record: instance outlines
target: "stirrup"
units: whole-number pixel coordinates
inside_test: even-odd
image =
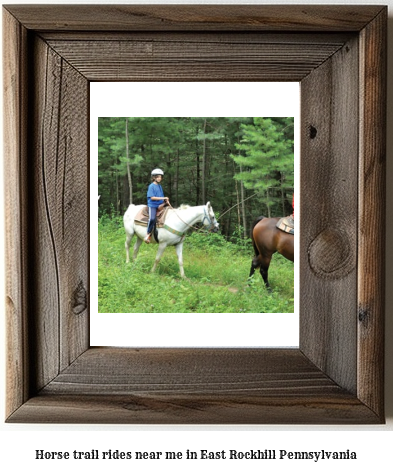
[[[150,243],[150,238],[152,238],[148,235],[144,238],[144,242],[148,244]]]

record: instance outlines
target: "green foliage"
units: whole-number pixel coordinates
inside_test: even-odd
[[[294,157],[293,118],[286,118],[282,119],[257,117],[253,119],[253,124],[241,124],[242,135],[240,141],[236,144],[237,154],[233,154],[232,158],[241,166],[241,171],[235,175],[235,179],[241,181],[247,189],[257,191],[268,210],[268,216],[272,215],[270,209],[281,202],[283,193],[292,191],[294,183],[293,161]]]
[[[150,273],[157,249],[155,245],[141,245],[137,261],[126,264],[124,246],[125,236],[121,218],[111,218],[106,214],[99,219],[98,228],[99,247],[98,270],[99,312],[104,313],[290,313],[294,312],[293,263],[278,255],[274,256],[269,272],[270,281],[274,290],[271,294],[267,292],[258,272],[249,282],[248,277],[253,254],[251,243],[245,247],[243,239],[238,242],[229,242],[220,234],[194,232],[186,237],[183,254],[185,272],[188,279],[181,279],[175,250],[172,246],[166,249],[155,274]]]
[[[180,204],[201,205],[210,200],[215,211],[225,215],[221,223],[221,229],[227,240],[233,241],[233,235],[237,228],[243,227],[243,237],[249,234],[249,223],[257,216],[264,213],[277,216],[288,215],[292,210],[291,206],[293,187],[293,118],[211,117],[100,117],[99,122],[98,174],[99,213],[110,213],[112,208],[121,216],[131,201],[136,204],[146,203],[146,192],[152,169],[159,167],[166,171],[162,185],[173,206],[177,208]]]

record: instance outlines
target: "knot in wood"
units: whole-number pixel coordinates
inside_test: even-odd
[[[308,248],[309,265],[313,272],[319,277],[331,279],[339,279],[349,274],[355,268],[355,261],[353,249],[349,238],[345,232],[334,229],[325,229],[311,242]]]
[[[367,321],[369,317],[369,313],[368,309],[360,307],[358,312],[358,316],[359,322],[363,323]]]
[[[314,126],[310,125],[309,129],[310,135],[310,139],[315,139],[317,135],[317,130]]]
[[[86,309],[87,305],[87,293],[82,282],[80,282],[77,287],[73,294],[73,313],[77,315],[81,313]]]

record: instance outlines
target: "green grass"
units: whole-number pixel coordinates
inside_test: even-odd
[[[99,221],[98,288],[99,313],[290,313],[294,312],[294,303],[293,264],[277,254],[273,258],[269,271],[269,280],[273,291],[269,293],[265,288],[258,270],[249,282],[248,278],[253,252],[251,243],[229,243],[219,234],[194,233],[186,237],[183,249],[184,268],[187,279],[181,279],[177,258],[174,247],[167,247],[155,274],[150,272],[153,265],[157,249],[156,245],[142,245],[136,261],[125,264],[125,233],[120,219],[109,219],[105,217]],[[132,253],[133,240],[130,251]]]

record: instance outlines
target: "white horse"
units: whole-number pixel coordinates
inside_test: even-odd
[[[218,231],[219,224],[217,223],[210,201],[206,205],[200,206],[182,206],[178,209],[168,208],[165,220],[165,226],[157,228],[158,249],[153,267],[151,271],[155,271],[164,251],[167,246],[175,246],[179,264],[181,277],[185,277],[183,265],[182,251],[184,238],[187,231],[193,228],[194,224],[201,223],[205,227],[214,232]],[[134,219],[137,214],[144,205],[135,205],[131,204],[128,208],[124,216],[124,225],[126,233],[126,240],[125,244],[126,252],[126,262],[129,263],[129,247],[134,234],[138,237],[134,247],[133,260],[136,259],[140,246],[147,233],[147,227],[135,222]],[[151,242],[157,244],[152,233]]]

